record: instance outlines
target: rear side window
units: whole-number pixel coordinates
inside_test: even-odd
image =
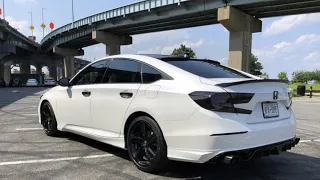
[[[166,60],[166,62],[191,73],[205,78],[248,78],[245,75],[233,70],[218,64],[206,62],[207,61],[195,60]]]
[[[115,59],[110,62],[110,66],[107,70],[102,83],[141,83],[141,73],[140,75],[141,64],[138,62],[132,60],[122,59]]]
[[[162,79],[162,77],[160,73],[161,72],[159,72],[153,68],[147,65],[143,64],[142,67],[142,77],[143,83],[152,83],[161,79]]]

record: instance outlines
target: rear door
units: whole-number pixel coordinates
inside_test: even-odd
[[[141,84],[141,72],[140,74],[141,64],[135,60],[129,59],[123,59],[115,58],[117,59],[112,59],[104,77],[101,84],[94,86],[91,91],[92,92],[91,107],[91,114],[95,128],[95,134],[103,138],[118,137],[120,136],[120,132],[124,117],[129,106],[136,95],[139,88]]]

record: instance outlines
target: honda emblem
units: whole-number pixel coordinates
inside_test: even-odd
[[[278,99],[278,93],[279,95],[278,91],[274,91],[273,94],[273,98],[274,100]]]

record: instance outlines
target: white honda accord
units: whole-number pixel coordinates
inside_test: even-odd
[[[228,163],[235,163],[239,161],[246,161],[252,158],[266,156],[290,149],[299,143],[299,139],[296,135],[296,120],[291,108],[292,98],[287,82],[278,80],[265,80],[241,71],[223,66],[217,61],[202,59],[195,59],[184,56],[142,55],[117,55],[104,58],[91,63],[81,70],[72,79],[64,78],[58,81],[59,86],[52,88],[41,97],[38,110],[39,116],[39,121],[42,125],[46,134],[53,137],[60,131],[71,132],[127,150],[132,161],[141,170],[147,172],[157,172],[163,169],[169,160],[173,160],[197,163],[204,163],[214,161],[220,161]]]

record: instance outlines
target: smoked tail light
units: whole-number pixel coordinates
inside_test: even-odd
[[[206,109],[211,111],[222,112],[233,113],[246,114],[250,114],[253,112],[250,110],[242,109],[234,107],[234,104],[238,104],[249,103],[252,98],[254,95],[254,93],[238,93],[218,92],[210,92],[196,91],[198,92],[193,92],[188,95],[200,106]]]

